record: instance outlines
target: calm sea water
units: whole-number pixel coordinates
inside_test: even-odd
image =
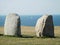
[[[41,17],[43,15],[30,15],[22,16],[23,15],[20,16],[21,20],[21,25],[24,26],[35,26],[37,19]],[[56,26],[60,26],[60,15],[53,15],[53,19],[55,27]],[[4,24],[6,16],[0,16],[0,26],[4,26]]]

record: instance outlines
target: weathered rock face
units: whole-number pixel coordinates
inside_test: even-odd
[[[16,14],[10,14],[6,16],[6,18],[4,26],[4,35],[8,35],[15,36],[20,36],[21,34],[20,21],[20,16],[19,16]]]
[[[45,36],[50,37],[54,37],[54,30],[53,19],[51,15],[43,15],[42,17],[38,19],[35,27],[36,35],[37,37],[41,37],[40,36],[42,37]]]

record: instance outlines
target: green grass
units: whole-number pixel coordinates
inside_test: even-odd
[[[34,31],[29,31],[29,34],[27,30],[25,32],[23,29],[22,33],[23,37],[18,37],[6,36],[0,35],[0,45],[60,45],[60,27],[55,27],[55,38],[47,38],[49,37],[41,38],[37,38],[35,35]],[[33,27],[32,29],[34,29]],[[27,26],[27,28],[28,28],[28,27]],[[25,28],[24,27],[24,29],[25,29]],[[24,32],[23,33],[23,31],[24,31]]]
[[[0,36],[0,45],[60,45],[60,37],[52,38],[39,38],[35,37],[31,38],[21,37],[14,37],[4,36]]]

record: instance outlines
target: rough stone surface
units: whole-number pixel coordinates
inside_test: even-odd
[[[52,15],[43,15],[42,17],[38,19],[35,27],[36,35],[37,37],[41,37],[45,36],[50,37],[54,37],[54,27]]]
[[[10,14],[6,16],[6,18],[4,26],[4,35],[8,35],[15,36],[20,36],[21,34],[20,21],[20,16],[16,15],[18,14],[12,13],[14,14]]]

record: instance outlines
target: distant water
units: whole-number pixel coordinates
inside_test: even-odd
[[[23,15],[20,16],[21,20],[21,25],[24,26],[35,26],[37,19],[41,17],[43,15],[30,15],[22,16]],[[60,26],[60,15],[53,15],[53,19],[55,27],[56,26]],[[0,16],[0,26],[4,26],[4,24],[6,16]]]

